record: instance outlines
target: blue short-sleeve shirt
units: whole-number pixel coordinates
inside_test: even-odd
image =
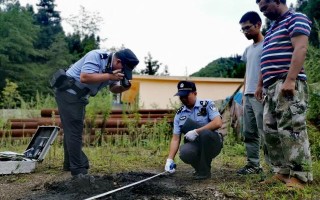
[[[220,116],[221,116],[213,101],[211,100],[203,100],[197,99],[194,108],[190,110],[186,106],[182,106],[177,112],[174,118],[174,127],[173,134],[181,135],[181,128],[189,117],[191,119],[193,120],[202,126],[206,125],[207,124],[212,121],[215,117]],[[204,107],[206,110],[206,114],[204,115],[201,114],[201,109]]]
[[[71,77],[73,77],[76,81],[80,83],[80,74],[82,73],[86,73],[90,74],[95,73],[104,73],[106,67],[107,61],[108,60],[103,58],[102,59],[101,54],[109,54],[106,50],[102,50],[98,49],[97,50],[93,50],[89,52],[84,56],[76,62],[67,70],[66,74]],[[118,81],[106,81],[102,83],[98,83],[88,84],[82,83],[80,84],[84,87],[90,88],[91,94],[95,94],[102,88],[109,85],[114,84]]]

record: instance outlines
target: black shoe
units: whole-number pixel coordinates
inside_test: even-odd
[[[261,166],[257,167],[254,167],[252,166],[247,165],[237,171],[237,174],[240,175],[256,174],[259,174],[263,172],[263,170]]]
[[[95,181],[95,180],[94,176],[87,174],[79,173],[81,174],[74,175],[72,176],[72,180],[79,181],[87,180],[91,183],[94,183]]]
[[[192,176],[194,177],[199,175],[199,174],[196,170],[192,172]]]
[[[63,165],[63,171],[70,171],[70,166],[68,165]],[[89,165],[87,165],[86,164],[85,169],[89,169]]]
[[[211,173],[202,174],[198,173],[194,176],[194,180],[201,180],[210,179],[211,177]]]

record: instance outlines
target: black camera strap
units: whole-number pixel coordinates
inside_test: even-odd
[[[106,53],[102,53],[101,55],[100,53],[100,58],[103,59],[107,59],[106,65],[104,70],[103,73],[108,73],[112,74],[113,73],[111,68],[111,64],[113,55],[113,53],[108,54]],[[103,82],[101,83],[100,84],[97,89],[97,91],[99,91],[103,84]]]
[[[113,53],[109,53],[111,54],[100,54],[101,59],[107,59],[107,62],[105,68],[103,72],[106,73],[112,73],[111,63],[112,61]]]

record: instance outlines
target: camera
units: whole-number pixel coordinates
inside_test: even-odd
[[[128,88],[131,87],[131,83],[130,82],[127,78],[125,72],[124,71],[121,73],[124,73],[124,77],[123,78],[120,82],[120,83],[124,88]]]

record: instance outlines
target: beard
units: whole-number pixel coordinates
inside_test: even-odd
[[[274,12],[270,12],[263,15],[272,21],[276,20],[282,15],[280,13]]]
[[[251,35],[245,35],[245,37],[249,40],[253,39],[253,36]]]

